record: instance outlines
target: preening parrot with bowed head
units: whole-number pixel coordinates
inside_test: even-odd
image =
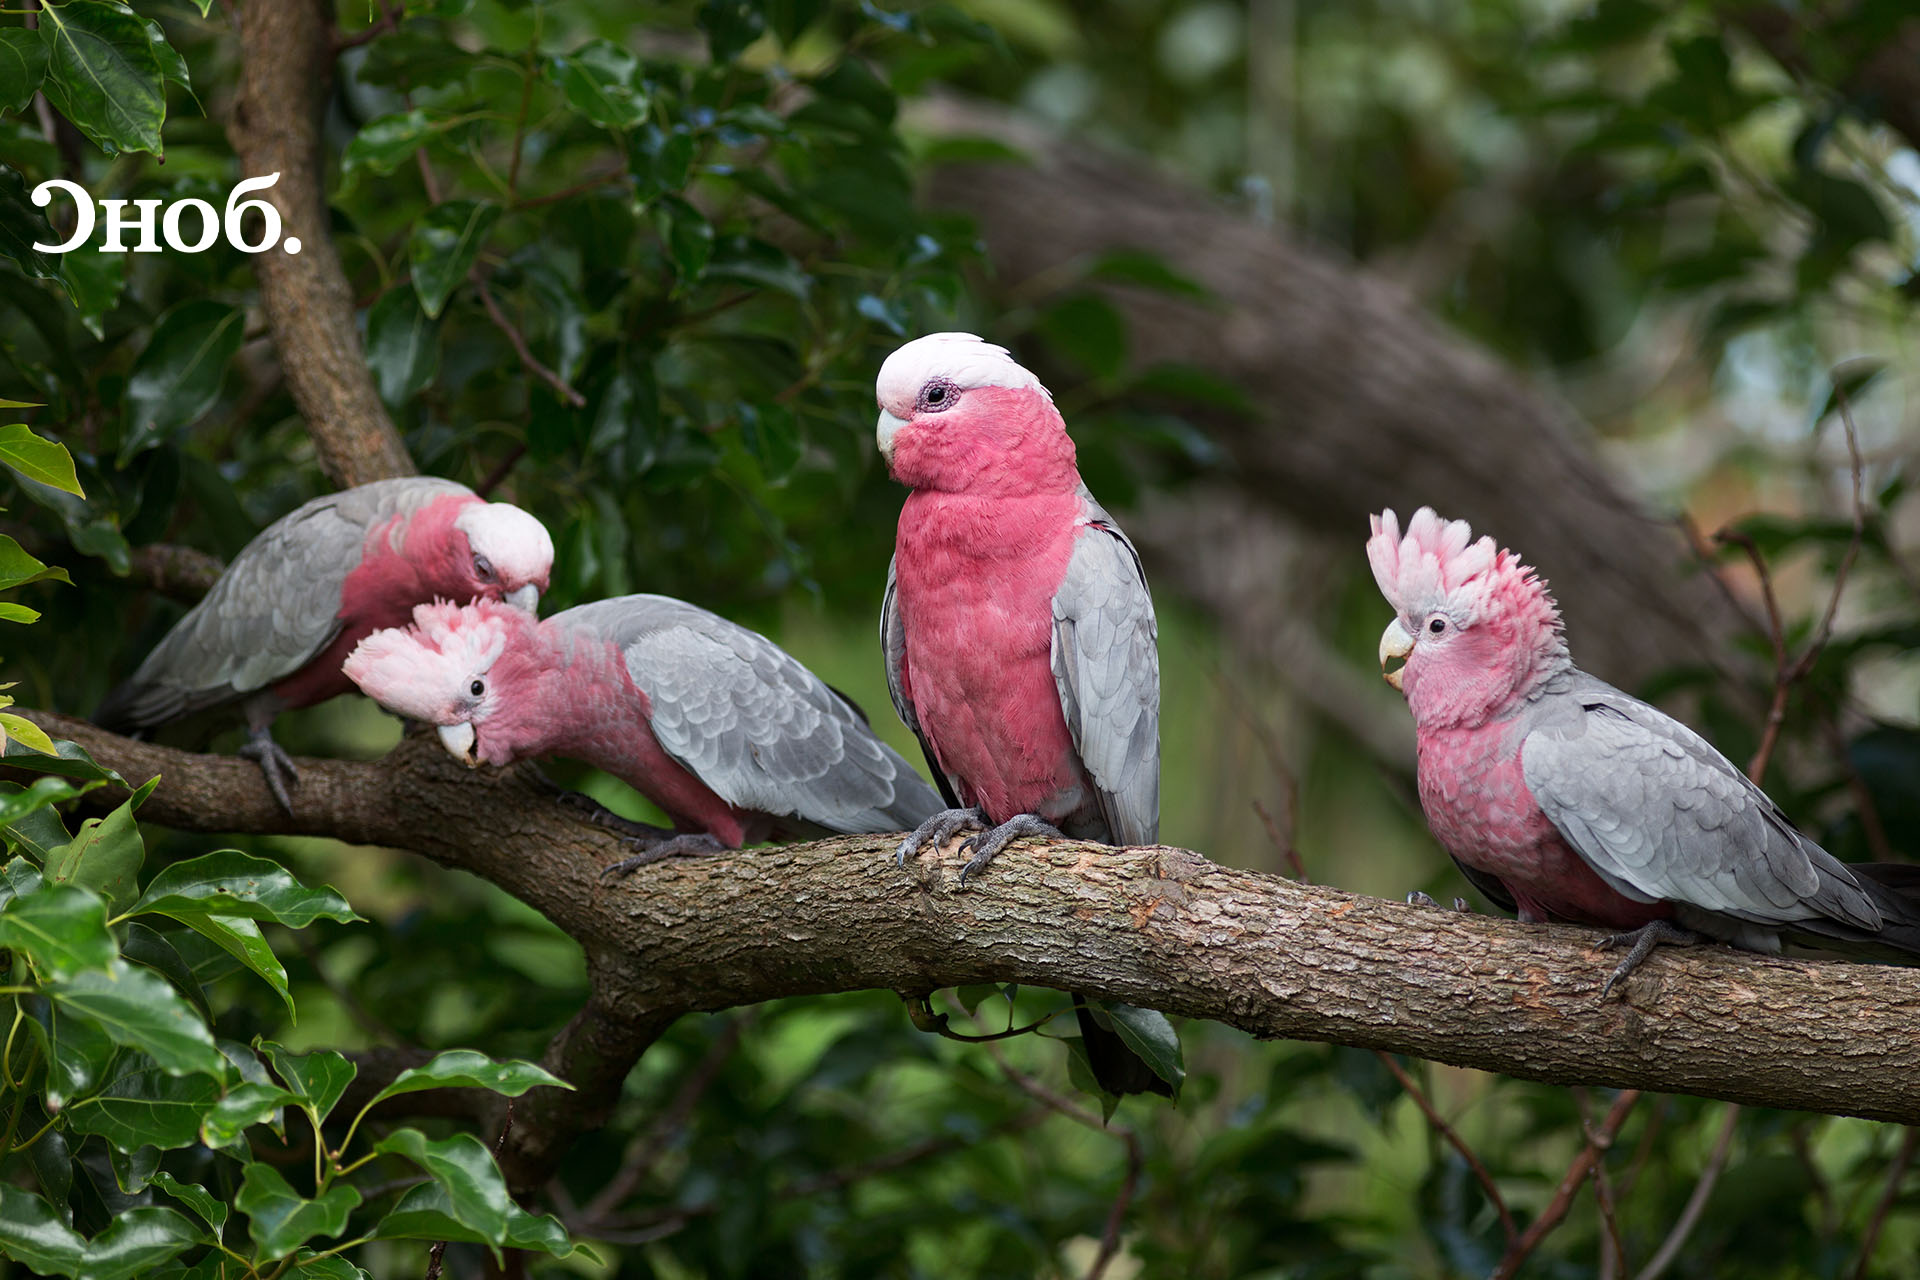
[[[878,445],[894,478],[912,489],[902,508],[883,606],[881,637],[890,690],[899,715],[920,740],[951,807],[922,824],[900,847],[901,862],[970,829],[961,883],[1022,835],[1062,835],[1124,846],[1156,843],[1159,818],[1159,677],[1153,605],[1135,548],[1080,480],[1073,443],[1047,389],[1003,349],[968,333],[936,333],[903,345],[884,362],[877,379]],[[1090,1063],[1108,1092],[1172,1091],[1168,1085],[1077,1002]]]
[[[252,736],[242,753],[258,762],[275,797],[288,810],[297,770],[269,733],[279,712],[313,705],[354,688],[341,671],[342,661],[363,638],[377,629],[405,624],[416,605],[439,598],[504,600],[530,616],[549,580],[553,559],[552,539],[538,520],[512,504],[485,501],[463,485],[442,478],[410,477],[373,482],[311,500],[271,524],[243,548],[205,597],[168,632],[129,679],[109,693],[94,713],[96,724],[120,732],[143,732],[209,709],[238,703]]]
[[[1843,864],[1794,828],[1767,796],[1712,746],[1682,723],[1577,668],[1569,657],[1558,609],[1543,582],[1513,553],[1422,507],[1403,531],[1393,510],[1372,518],[1367,553],[1377,583],[1396,613],[1379,642],[1381,668],[1407,699],[1417,731],[1419,794],[1434,835],[1476,882],[1496,881],[1528,922],[1565,921],[1622,930],[1602,945],[1631,947],[1601,993],[1629,974],[1657,944],[1713,938],[1752,950],[1778,951],[1784,933],[1920,951],[1920,911],[1870,877],[1874,869]]]
[[[534,756],[558,755],[589,763],[627,782],[672,817],[677,833],[642,828],[645,851],[608,869],[621,874],[665,857],[710,853],[776,838],[909,829],[940,808],[939,797],[902,757],[875,737],[859,710],[771,640],[688,603],[658,595],[631,595],[578,606],[541,622],[495,603],[421,605],[410,627],[367,636],[345,663],[346,674],[389,710],[436,725],[448,750],[470,765],[503,765]]]

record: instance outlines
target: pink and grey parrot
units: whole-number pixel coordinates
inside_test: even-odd
[[[697,607],[662,595],[631,595],[578,606],[541,622],[496,603],[420,606],[410,628],[383,630],[364,639],[345,663],[346,675],[389,710],[436,725],[446,748],[469,765],[504,765],[532,756],[559,755],[591,764],[629,783],[671,816],[678,834],[616,821],[650,848],[607,869],[622,874],[661,858],[715,852],[775,838],[909,829],[940,808],[940,798],[903,758],[875,736],[859,709],[769,639]]]
[[[1841,863],[1793,827],[1766,795],[1704,739],[1668,715],[1577,668],[1568,654],[1558,610],[1544,583],[1512,553],[1423,507],[1402,531],[1393,510],[1374,517],[1367,552],[1375,579],[1396,614],[1381,638],[1378,655],[1389,682],[1405,693],[1417,731],[1419,795],[1434,834],[1475,883],[1510,898],[1524,922],[1564,921],[1622,930],[1601,945],[1631,949],[1609,978],[1602,996],[1662,942],[1694,942],[1703,936],[1757,951],[1778,951],[1783,933],[1920,950],[1920,911],[1872,878],[1873,870]]]
[[[919,738],[951,807],[927,820],[900,845],[901,862],[970,829],[960,881],[979,873],[1008,843],[1024,835],[1061,835],[1119,845],[1154,844],[1159,823],[1159,681],[1154,610],[1137,553],[1077,473],[1075,448],[1046,388],[1003,349],[967,333],[936,333],[905,344],[885,361],[877,378],[878,444],[894,478],[913,489],[902,508],[883,606],[881,638],[892,699],[901,718]],[[1172,1090],[1076,1000],[1090,1064],[1110,1093]]]
[[[354,688],[341,671],[342,661],[363,638],[377,629],[406,624],[415,605],[441,597],[502,599],[531,615],[548,583],[554,553],[550,536],[538,520],[512,504],[487,502],[453,480],[419,477],[372,482],[309,501],[270,525],[244,547],[206,596],[165,635],[130,678],[108,694],[92,717],[103,727],[124,732],[147,731],[196,713],[238,702],[252,735],[242,754],[257,761],[281,806],[292,809],[288,788],[297,784],[297,770],[269,732],[280,711],[310,706]]]

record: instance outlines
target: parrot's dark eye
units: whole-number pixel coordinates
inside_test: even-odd
[[[1437,635],[1444,633],[1446,629],[1446,622],[1442,617],[1436,616],[1429,621],[1428,629],[1432,634]]]
[[[920,394],[918,407],[921,411],[932,412],[940,412],[950,407],[959,397],[959,389],[944,381],[934,381],[926,385]]]
[[[470,694],[475,697],[483,696],[485,692],[485,685],[483,681],[475,679],[470,686]]]
[[[495,575],[493,567],[485,555],[475,555],[473,565],[476,576],[484,581],[492,581]]]

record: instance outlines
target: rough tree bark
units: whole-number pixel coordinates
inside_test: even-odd
[[[333,67],[331,4],[324,0],[278,0],[238,5],[237,17],[242,58],[241,84],[227,128],[244,176],[280,175],[276,185],[263,194],[279,208],[285,233],[301,241],[297,255],[275,248],[254,256],[262,302],[291,395],[310,427],[322,467],[342,486],[414,473],[416,469],[373,386],[356,326],[353,300],[330,233],[317,122]]]
[[[1073,990],[1229,1024],[1258,1037],[1311,1039],[1383,1049],[1545,1082],[1648,1089],[1908,1123],[1920,1122],[1920,970],[1847,963],[1778,960],[1713,948],[1661,952],[1607,1002],[1597,993],[1618,957],[1594,952],[1595,932],[1415,907],[1219,866],[1190,851],[1164,847],[1122,850],[1066,841],[1016,845],[976,884],[960,890],[950,855],[894,866],[895,836],[846,837],[657,865],[624,882],[602,882],[600,868],[623,854],[611,836],[559,806],[523,769],[469,773],[427,739],[409,739],[382,762],[303,761],[295,815],[282,812],[249,762],[132,742],[71,718],[32,713],[51,734],[72,739],[136,784],[159,772],[167,780],[142,809],[142,819],[197,831],[322,835],[410,850],[487,878],[539,910],[584,947],[596,995],[546,1057],[589,1095],[681,1014],[793,996],[881,988],[912,995],[969,983],[1006,982]],[[523,1098],[503,1162],[516,1189],[541,1186],[572,1138],[603,1120],[606,1102]]]
[[[987,136],[1013,145],[1030,160],[943,165],[931,175],[930,200],[976,217],[1000,288],[1030,304],[1076,285],[1077,269],[1116,249],[1148,249],[1215,295],[1207,302],[1119,286],[1104,290],[1128,321],[1134,363],[1179,362],[1217,372],[1244,390],[1259,412],[1253,418],[1223,413],[1205,418],[1212,435],[1228,452],[1244,498],[1360,546],[1369,512],[1430,504],[1518,549],[1553,582],[1581,651],[1611,678],[1629,682],[1676,663],[1725,662],[1724,641],[1744,624],[1729,602],[1683,577],[1688,555],[1676,533],[1646,514],[1604,474],[1580,442],[1583,429],[1566,406],[1428,317],[1415,301],[1384,279],[1224,208],[1209,197],[1074,139],[1052,135],[995,106],[937,98],[910,117],[915,126],[944,134]],[[1182,555],[1179,542],[1159,543],[1163,558]]]

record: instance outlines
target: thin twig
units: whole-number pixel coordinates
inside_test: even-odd
[[[1605,1230],[1601,1240],[1599,1280],[1616,1280],[1625,1263],[1625,1248],[1617,1217],[1618,1196],[1604,1161],[1595,1164],[1593,1175],[1595,1201]],[[1578,1109],[1583,1130],[1591,1133],[1593,1122],[1593,1109],[1590,1091],[1583,1087],[1575,1086],[1569,1089]]]
[[[1080,1106],[1012,1066],[997,1046],[990,1045],[986,1048],[1011,1083],[1047,1108],[1093,1131],[1116,1138],[1124,1144],[1127,1166],[1121,1185],[1105,1221],[1098,1251],[1083,1280],[1100,1280],[1119,1249],[1125,1217],[1136,1194],[1144,1162],[1141,1144],[1136,1133],[1130,1128],[1112,1127]]]
[[[667,1147],[675,1140],[695,1108],[738,1045],[751,1018],[745,1015],[729,1019],[720,1034],[715,1037],[664,1109],[650,1126],[634,1138],[619,1170],[585,1207],[582,1217],[589,1224],[605,1217],[634,1191]]]
[[[1509,1208],[1494,1179],[1474,1150],[1440,1114],[1412,1077],[1391,1054],[1376,1050],[1376,1055],[1424,1115],[1429,1125],[1463,1158],[1497,1212],[1506,1239],[1510,1246],[1517,1238],[1519,1233]]]
[[[522,441],[516,443],[479,484],[475,486],[474,493],[483,498],[489,498],[494,490],[504,481],[527,451],[527,445]]]
[[[1491,1274],[1490,1280],[1511,1280],[1527,1258],[1564,1218],[1579,1190],[1614,1139],[1641,1095],[1639,1090],[1625,1090],[1618,1095],[1598,1131],[1589,1131],[1586,1144],[1570,1165],[1551,1201],[1505,1253]]]
[[[1713,1189],[1724,1169],[1742,1110],[1737,1104],[1729,1104],[1713,1148],[1689,1199],[1660,1247],[1637,1276],[1635,1280],[1657,1280],[1673,1262],[1704,1211]]]
[[[1906,1128],[1883,1188],[1861,1237],[1857,1262],[1852,1275],[1854,1280],[1866,1280],[1870,1272],[1873,1253],[1886,1219],[1900,1191],[1900,1186],[1920,1147],[1920,1128],[1910,1127]]]
[[[575,408],[585,407],[585,397],[558,374],[538,360],[532,352],[524,336],[500,308],[476,266],[469,271],[468,278],[474,287],[490,319],[509,341],[521,363],[527,370],[548,384],[562,399]]]

